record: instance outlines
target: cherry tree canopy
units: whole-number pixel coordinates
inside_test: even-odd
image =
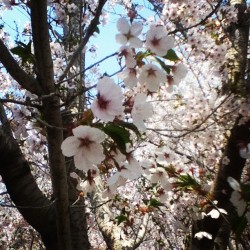
[[[1,249],[192,249],[249,249],[250,231],[248,226],[250,221],[250,168],[248,160],[250,156],[249,49],[249,26],[250,14],[248,1],[238,0],[207,0],[193,1],[183,0],[149,1],[65,0],[60,1],[16,0],[1,0],[0,8],[2,14],[0,32],[0,123],[1,227],[2,231],[0,241]],[[11,23],[8,15],[19,15],[24,24],[19,22]],[[106,27],[113,31],[105,33]]]

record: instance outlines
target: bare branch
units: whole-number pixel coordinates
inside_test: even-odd
[[[39,85],[38,81],[36,79],[29,75],[21,68],[13,57],[8,49],[1,39],[0,40],[0,60],[3,65],[8,72],[22,87],[30,92],[39,96],[42,95],[42,90]]]
[[[79,46],[72,56],[72,57],[66,68],[64,72],[59,78],[59,82],[60,82],[65,78],[71,67],[72,67],[79,56],[87,43],[96,30],[97,25],[98,27],[99,22],[99,18],[102,12],[102,10],[107,0],[100,0],[99,3],[98,8],[97,6],[95,16],[92,20],[88,28],[84,37]]]

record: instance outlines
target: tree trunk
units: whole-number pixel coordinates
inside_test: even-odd
[[[62,131],[63,127],[62,119],[60,111],[60,99],[55,94],[57,90],[54,81],[53,61],[51,56],[49,32],[47,20],[47,1],[43,1],[31,0],[30,3],[31,15],[32,33],[36,63],[37,76],[38,81],[44,92],[49,97],[43,100],[43,106],[42,110],[47,127],[47,136],[49,163],[53,190],[53,194],[55,198],[56,210],[56,221],[58,237],[58,243],[61,249],[71,250],[70,222],[69,213],[69,204],[68,193],[67,178],[65,161],[60,148],[63,139],[63,135]]]
[[[242,97],[248,96],[250,89],[245,78],[245,76],[247,65],[247,51],[248,47],[249,25],[247,22],[249,14],[246,10],[246,1],[239,0],[235,1],[231,1],[230,4],[235,6],[238,10],[238,23],[232,23],[228,29],[228,34],[233,46],[228,52],[228,60],[227,64],[228,72],[228,82],[223,84],[223,94],[230,93],[231,92]],[[218,202],[217,206],[226,210],[229,214],[225,217],[230,221],[231,217],[234,216],[235,210],[230,201],[232,191],[226,179],[230,176],[239,181],[240,181],[242,173],[246,160],[241,157],[239,153],[239,142],[246,142],[250,137],[250,130],[249,132],[250,120],[243,125],[238,125],[241,116],[239,115],[231,131],[231,133],[224,151],[223,157],[227,156],[231,162],[227,165],[225,165],[220,162],[219,168],[210,194],[213,200],[217,200]],[[211,250],[215,248],[222,250],[226,249],[228,245],[231,229],[229,223],[221,217],[218,219],[213,219],[209,216],[201,220],[193,221],[192,238],[190,246],[190,250],[197,250],[202,249]],[[214,237],[210,240],[204,237],[200,240],[199,240],[193,236],[200,231],[204,231],[210,233]],[[207,206],[207,211],[211,210],[211,207]]]
[[[2,126],[0,128],[0,173],[9,195],[11,199],[15,204],[22,215],[32,227],[33,227],[40,233],[46,249],[59,249],[57,243],[57,233],[55,217],[55,204],[44,196],[38,187],[32,174],[28,163],[23,156],[16,140],[5,132]]]

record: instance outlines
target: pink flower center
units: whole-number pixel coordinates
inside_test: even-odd
[[[152,68],[150,68],[147,70],[148,76],[152,76],[150,75],[155,76],[155,71],[157,71]]]
[[[173,76],[169,75],[168,74],[167,79],[169,85],[173,85],[174,83],[174,81]]]
[[[132,76],[136,76],[136,69],[132,68],[130,68],[129,71],[129,75]]]
[[[165,159],[169,159],[170,158],[170,154],[166,153],[164,153],[164,155]]]
[[[110,102],[111,101],[107,100],[98,94],[98,104],[101,110],[102,109],[107,109],[107,107]]]
[[[79,138],[80,142],[81,140],[80,147],[89,147],[92,142],[88,137],[84,137],[86,138]]]
[[[152,45],[156,47],[157,46],[159,45],[161,39],[157,39],[155,36],[154,38],[151,42]]]

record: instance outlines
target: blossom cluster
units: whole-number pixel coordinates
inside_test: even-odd
[[[151,19],[141,22],[138,17],[134,19],[132,5],[128,5],[130,9],[129,19],[124,17],[118,19],[116,41],[121,45],[116,59],[121,67],[117,82],[94,65],[86,75],[86,84],[83,89],[81,85],[81,67],[75,65],[70,68],[67,81],[59,81],[77,44],[71,42],[68,21],[71,17],[77,16],[79,9],[76,5],[67,1],[54,1],[48,2],[53,8],[52,22],[64,29],[64,36],[58,33],[57,27],[52,35],[51,48],[55,78],[62,106],[69,109],[77,119],[67,127],[70,135],[63,141],[61,148],[64,155],[71,158],[76,168],[70,175],[77,183],[77,189],[84,194],[95,191],[100,192],[103,200],[113,199],[112,213],[118,216],[121,210],[126,212],[125,230],[128,235],[133,235],[133,230],[129,231],[127,225],[142,224],[142,218],[152,212],[155,221],[149,219],[148,226],[153,234],[145,247],[154,246],[155,240],[159,235],[158,228],[161,224],[168,225],[172,242],[183,233],[187,233],[191,219],[201,218],[200,206],[201,197],[209,191],[214,177],[215,167],[219,164],[227,165],[231,162],[228,157],[223,157],[223,148],[234,118],[240,109],[242,125],[249,117],[249,104],[235,103],[232,97],[221,97],[217,92],[227,74],[223,66],[226,54],[230,44],[223,35],[223,29],[235,20],[236,13],[232,6],[224,6],[219,14],[219,19],[210,20],[210,25],[184,30],[200,21],[212,10],[208,1],[170,1],[164,1],[161,19],[157,21]],[[15,136],[19,141],[28,160],[34,163],[34,172],[44,192],[48,193],[50,181],[47,177],[47,153],[45,124],[39,114],[34,112],[34,108],[17,105],[8,104],[9,115]],[[1,71],[1,94],[12,93],[13,89],[19,94],[17,99],[24,102],[24,96],[33,103],[40,104],[40,100],[23,90]],[[233,187],[231,200],[239,216],[247,215],[247,204],[243,198],[243,193],[241,189]],[[80,22],[82,26],[87,26],[98,1],[89,1],[89,8]],[[70,103],[72,97],[81,96],[84,90],[84,106],[77,110],[78,104]],[[240,157],[250,158],[248,141],[239,148]],[[222,210],[215,209],[204,215],[216,218],[226,213]],[[84,48],[83,52],[97,55],[99,48],[91,45],[90,49]],[[109,13],[104,11],[100,19],[103,24],[107,23]],[[211,236],[204,231],[195,235],[198,239]],[[89,222],[93,229],[96,225],[90,211]],[[31,34],[29,23],[25,27],[27,36]],[[59,42],[69,40],[70,48]],[[32,74],[34,69],[27,63],[27,67]],[[8,7],[11,1],[2,1]],[[5,34],[1,31],[1,37],[7,40]],[[188,68],[192,71],[186,79]],[[161,216],[160,211],[164,211],[165,217]]]
[[[143,132],[147,130],[144,121],[153,115],[153,107],[151,103],[147,101],[147,96],[160,91],[160,86],[168,85],[172,87],[184,79],[187,73],[187,67],[183,64],[171,64],[171,58],[167,58],[168,51],[173,49],[175,42],[174,38],[168,35],[167,30],[161,25],[151,25],[145,36],[145,44],[139,37],[143,31],[143,26],[141,22],[131,22],[130,24],[126,18],[120,18],[117,23],[117,28],[119,32],[116,36],[116,41],[122,45],[119,56],[125,60],[125,69],[117,76],[124,81],[126,88],[124,89],[117,85],[112,78],[105,76],[98,81],[96,86],[97,94],[90,107],[92,113],[96,120],[91,127],[85,126],[79,126],[72,130],[73,136],[66,138],[61,147],[64,155],[68,157],[74,156],[75,167],[89,173],[89,171],[99,165],[108,160],[103,153],[101,142],[104,146],[105,133],[95,127],[95,123],[105,122],[104,123],[124,120],[125,117],[130,117],[138,129]],[[128,180],[134,180],[139,178],[143,173],[142,168],[132,154],[127,151],[122,153],[117,149],[112,157],[113,164],[116,166],[116,170],[107,180],[107,188],[103,196],[115,194],[117,187],[123,184]],[[155,168],[147,171],[153,183],[160,181],[162,186],[169,190],[171,185],[167,180],[167,176],[163,168]],[[94,177],[89,180],[89,184],[93,184]],[[147,52],[140,51],[144,45]],[[163,64],[167,66],[169,71],[164,70]],[[129,94],[130,89],[133,89],[133,95]],[[169,66],[164,63],[169,62]],[[142,56],[139,61],[140,54]],[[171,81],[167,80],[171,78]]]

